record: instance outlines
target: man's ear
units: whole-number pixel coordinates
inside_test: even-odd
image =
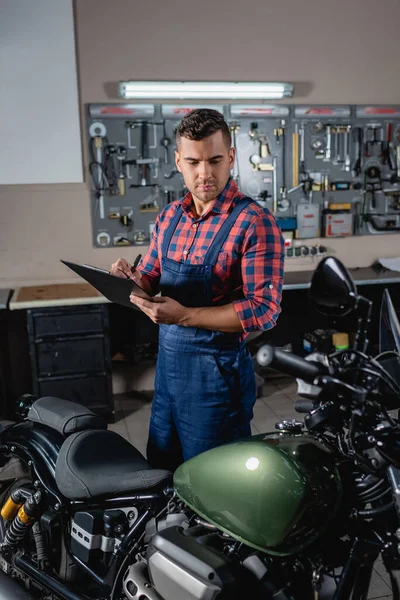
[[[236,151],[234,147],[231,147],[229,151],[229,163],[230,169],[233,169],[235,160],[236,152]]]
[[[181,172],[180,161],[180,156],[179,151],[175,150],[175,163],[178,171]]]

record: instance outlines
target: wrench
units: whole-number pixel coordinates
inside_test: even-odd
[[[305,131],[303,126],[302,126],[299,131],[300,141],[300,173],[303,177],[306,173],[305,168]]]
[[[344,135],[344,157],[345,155],[344,170],[349,173],[351,164],[350,157],[349,138],[350,134],[349,129]]]
[[[326,133],[327,139],[326,146],[324,162],[329,162],[331,159],[331,132],[331,126],[327,124],[326,129]]]
[[[341,162],[339,137],[339,133],[336,131],[335,135],[334,152],[334,157],[332,163],[333,165],[337,165]]]
[[[397,145],[396,148],[396,161],[397,173],[397,177],[400,178],[400,145]]]
[[[276,214],[277,210],[278,197],[277,184],[277,161],[276,156],[274,156],[272,161],[273,169],[273,213]]]

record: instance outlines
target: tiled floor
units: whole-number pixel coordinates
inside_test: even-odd
[[[254,434],[274,430],[276,422],[283,418],[301,418],[294,410],[297,386],[294,380],[287,378],[271,379],[263,386],[262,397],[257,400],[254,410],[254,418],[252,424],[252,430]],[[144,454],[145,453],[151,405],[152,394],[145,392],[141,393],[135,392],[131,394],[119,394],[114,396],[116,414],[114,424],[109,427],[130,441]],[[392,599],[391,589],[389,585],[389,579],[381,561],[375,565],[376,567],[370,590],[369,599],[382,600]]]

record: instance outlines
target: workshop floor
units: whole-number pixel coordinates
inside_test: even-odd
[[[294,403],[296,399],[297,384],[292,378],[279,378],[268,381],[263,387],[262,396],[257,400],[254,410],[254,418],[252,424],[253,434],[266,432],[275,430],[275,423],[282,418],[295,418]],[[152,394],[145,392],[134,392],[127,394],[114,394],[115,410],[115,423],[108,427],[126,438],[145,455],[147,436],[150,414]],[[371,584],[369,599],[382,600],[392,599],[388,576],[381,562],[377,562],[374,575]]]

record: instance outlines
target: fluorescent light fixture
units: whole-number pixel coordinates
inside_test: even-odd
[[[292,97],[294,88],[292,84],[286,83],[254,82],[205,82],[149,81],[128,81],[119,83],[118,92],[119,96],[126,99],[179,99],[183,100],[190,99],[215,99],[238,100],[266,100],[287,98]]]

